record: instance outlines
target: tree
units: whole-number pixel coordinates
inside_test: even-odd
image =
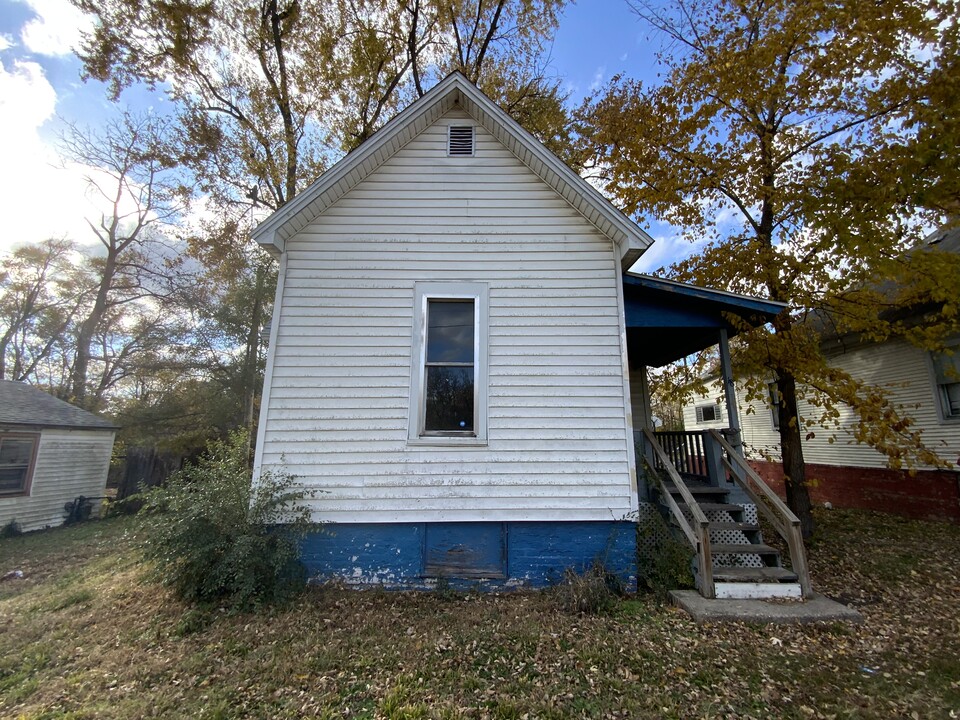
[[[252,426],[262,346],[261,332],[274,291],[275,269],[269,260],[249,245],[249,229],[266,211],[282,208],[336,159],[371,136],[384,122],[452,70],[460,70],[496,98],[530,130],[560,148],[567,137],[568,122],[558,81],[545,80],[539,58],[567,0],[268,0],[146,1],[132,4],[121,0],[72,0],[96,20],[80,51],[87,75],[110,83],[114,98],[128,85],[140,82],[162,87],[174,102],[178,132],[168,151],[192,176],[208,203],[208,220],[191,235],[191,253],[211,272],[206,283],[211,298],[219,295],[224,277],[239,278],[255,292],[243,292],[245,332],[228,331],[242,348],[246,415]]]
[[[80,255],[76,244],[66,239],[50,239],[40,243],[17,247],[0,268],[0,378],[19,381],[34,379],[42,363],[54,356],[67,340],[68,330],[86,300],[90,290],[76,264]]]
[[[89,76],[111,83],[114,98],[131,83],[162,84],[176,104],[182,136],[180,155],[217,206],[240,205],[245,212],[251,203],[275,210],[291,200],[302,187],[316,179],[333,159],[366,139],[395,112],[428,89],[439,77],[457,68],[528,117],[547,118],[547,113],[529,111],[546,103],[562,108],[558,83],[545,83],[538,58],[566,0],[458,0],[454,2],[371,0],[212,0],[202,3],[150,0],[132,5],[121,0],[73,0],[79,8],[95,17],[95,26],[79,52]],[[550,137],[561,128],[539,128]]]
[[[937,461],[903,413],[879,389],[863,385],[827,366],[819,346],[818,322],[834,323],[838,333],[857,333],[876,341],[899,331],[933,348],[957,328],[956,301],[945,297],[960,284],[955,258],[904,253],[921,242],[923,223],[936,220],[936,211],[958,198],[956,85],[957,29],[954,2],[827,0],[799,3],[790,0],[714,1],[674,0],[666,7],[639,2],[634,8],[642,19],[666,36],[664,82],[653,88],[618,77],[582,111],[585,142],[610,193],[631,213],[651,212],[705,243],[700,253],[672,268],[677,277],[744,293],[762,293],[791,305],[771,325],[745,335],[737,360],[752,397],[766,397],[765,383],[772,375],[779,393],[780,444],[789,505],[800,517],[807,537],[814,531],[801,444],[802,425],[835,421],[837,404],[846,403],[861,415],[860,438],[885,450],[895,465]],[[885,306],[898,307],[926,297],[941,314],[922,334],[911,330],[894,313],[877,313],[880,297]],[[806,398],[821,412],[816,417],[800,418],[797,398]]]
[[[77,326],[74,358],[70,378],[70,397],[78,404],[96,410],[102,402],[105,378],[101,377],[97,393],[90,403],[87,398],[92,345],[98,333],[103,333],[108,319],[117,322],[116,309],[163,293],[163,267],[176,257],[176,249],[166,248],[161,228],[173,222],[182,210],[187,194],[171,171],[175,164],[165,148],[169,122],[154,116],[126,114],[108,123],[102,131],[94,132],[71,125],[61,141],[65,157],[90,169],[86,177],[89,190],[110,208],[95,222],[87,220],[103,254],[89,259],[88,268],[96,274],[96,285],[92,301]]]

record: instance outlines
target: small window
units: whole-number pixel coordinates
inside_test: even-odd
[[[29,434],[12,434],[0,434],[0,496],[19,495],[28,494],[32,475],[38,436]]]
[[[931,353],[934,370],[934,375],[941,415],[945,419],[960,419],[960,345],[954,345],[944,353]]]
[[[475,128],[472,126],[464,126],[452,125],[448,127],[448,156],[455,157],[468,157],[475,155]]]
[[[696,419],[697,423],[704,423],[721,421],[723,419],[721,407],[718,403],[714,403],[696,406]]]
[[[413,332],[410,419],[408,440],[414,442],[438,443],[481,442],[486,441],[486,348],[487,288],[484,283],[437,283],[416,283],[416,309]]]
[[[768,398],[771,411],[772,423],[774,429],[778,431],[780,427],[779,416],[780,398],[777,383],[773,382],[768,384]]]
[[[425,371],[424,434],[474,434],[475,416],[475,303],[472,299],[429,299],[427,305],[427,328]]]

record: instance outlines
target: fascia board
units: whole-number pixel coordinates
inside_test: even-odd
[[[357,168],[398,137],[418,120],[441,104],[447,96],[449,88],[458,79],[454,74],[441,82],[424,96],[390,121],[366,142],[335,164],[306,189],[255,228],[252,233],[252,238],[270,251],[283,252],[284,231],[299,215],[308,211],[309,206],[346,179]]]

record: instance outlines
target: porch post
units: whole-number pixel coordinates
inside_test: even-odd
[[[735,387],[732,372],[727,330],[724,328],[719,330],[719,342],[721,370],[721,374],[724,388],[728,420],[731,436],[728,441],[739,454],[743,455],[741,435],[741,427],[738,412]]]

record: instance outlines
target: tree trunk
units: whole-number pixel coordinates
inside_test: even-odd
[[[248,333],[244,365],[245,405],[245,423],[248,433],[248,461],[251,467],[253,462],[253,444],[256,433],[255,410],[258,386],[257,379],[257,365],[259,357],[260,343],[260,335],[263,310],[263,300],[265,277],[265,271],[262,264],[259,264],[256,271],[256,279],[254,301]]]
[[[96,410],[96,407],[87,407],[86,389],[90,357],[90,348],[93,337],[106,312],[109,295],[116,270],[116,256],[114,250],[109,250],[93,307],[85,320],[81,323],[77,339],[77,344],[73,369],[71,376],[71,396],[76,404],[90,410]]]
[[[810,539],[814,532],[811,501],[806,480],[805,463],[802,451],[802,441],[796,397],[796,381],[793,374],[781,368],[777,368],[777,385],[780,401],[778,407],[779,428],[781,443],[782,465],[788,506],[800,520],[803,539]]]

